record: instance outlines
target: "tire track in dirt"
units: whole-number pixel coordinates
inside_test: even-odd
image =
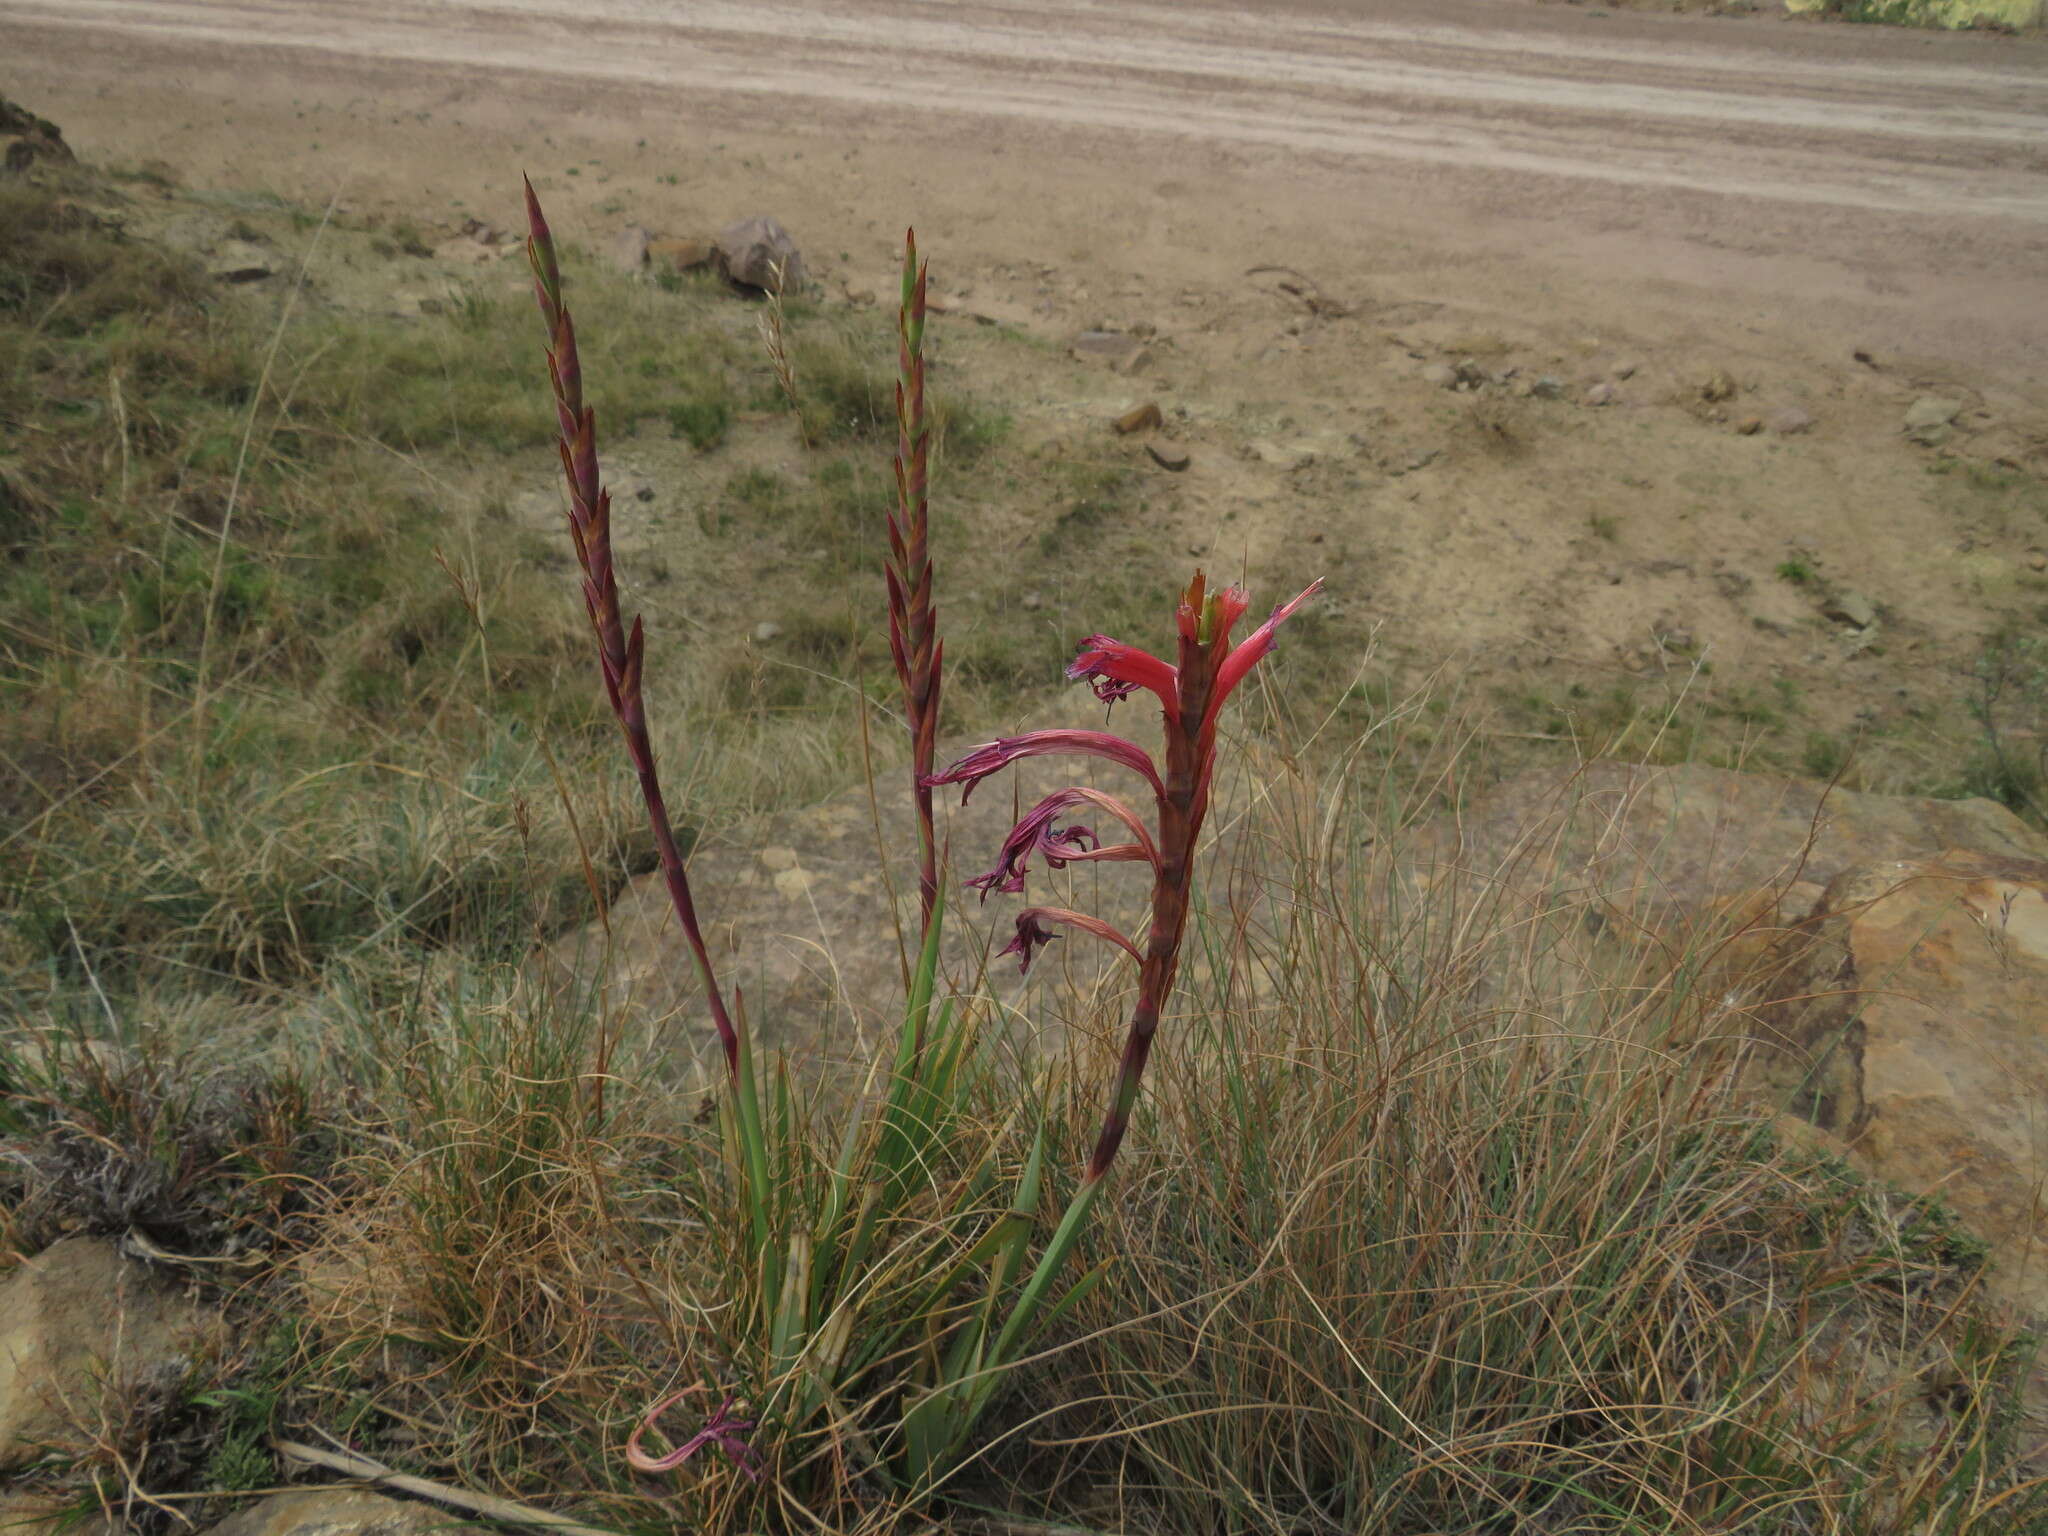
[[[738,98],[848,114],[886,110],[946,114],[983,134],[1032,123],[1308,154],[1877,211],[2048,225],[2048,68],[2037,42],[1930,63],[1896,37],[1836,48],[1845,28],[1676,28],[1650,42],[1584,36],[1583,14],[1506,9],[1341,15],[1331,0],[1319,11],[1271,14],[1233,7],[1052,0],[1030,6],[886,0],[745,3],[730,0],[421,0],[0,0],[0,19],[117,34],[167,50],[274,57],[276,49],[471,71],[536,73],[655,89],[683,98]]]

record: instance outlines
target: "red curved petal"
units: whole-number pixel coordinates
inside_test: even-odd
[[[998,740],[976,748],[947,769],[921,780],[928,787],[963,784],[963,805],[979,781],[1023,758],[1041,755],[1069,754],[1099,756],[1141,773],[1157,796],[1164,796],[1164,788],[1150,756],[1132,741],[1106,732],[1075,729],[1049,729]]]
[[[1151,690],[1169,711],[1177,709],[1178,676],[1176,667],[1141,649],[1099,634],[1082,641],[1076,659],[1065,669],[1070,680],[1089,680],[1098,698],[1113,703],[1141,687]]]
[[[1219,667],[1212,690],[1204,721],[1204,730],[1214,723],[1222,703],[1261,658],[1275,648],[1274,631],[1322,588],[1324,579],[1318,578],[1294,598],[1274,609],[1269,619],[1232,650]]]

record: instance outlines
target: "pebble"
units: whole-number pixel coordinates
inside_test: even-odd
[[[1426,364],[1421,371],[1421,376],[1424,382],[1443,389],[1455,389],[1460,381],[1459,371],[1450,364],[1439,361]]]
[[[1617,390],[1611,382],[1602,381],[1588,388],[1583,397],[1583,404],[1593,407],[1600,407],[1612,404],[1617,399]]]
[[[1191,457],[1187,450],[1175,444],[1155,441],[1147,445],[1147,452],[1154,462],[1162,468],[1175,473],[1185,471],[1191,463]]]
[[[1763,429],[1764,423],[1760,417],[1750,416],[1741,420],[1737,425],[1735,430],[1739,435],[1750,436],[1756,435]]]
[[[1085,330],[1076,336],[1070,347],[1071,354],[1078,358],[1103,360],[1115,364],[1126,360],[1141,349],[1140,339],[1122,333],[1104,330]]]
[[[1803,434],[1811,430],[1815,423],[1813,416],[1802,407],[1792,406],[1775,411],[1768,420],[1771,432],[1783,436]]]
[[[652,233],[643,227],[635,225],[622,229],[614,238],[609,251],[609,260],[614,270],[628,274],[637,273],[645,267],[652,238]]]
[[[1860,629],[1866,629],[1876,622],[1876,606],[1861,593],[1846,589],[1832,595],[1823,607],[1823,613],[1829,619],[1848,624]]]
[[[1157,401],[1148,401],[1119,416],[1114,423],[1115,431],[1122,435],[1128,435],[1141,431],[1156,429],[1163,424],[1163,416]]]
[[[1530,393],[1537,398],[1548,399],[1558,399],[1563,396],[1565,388],[1564,379],[1554,375],[1544,375],[1537,378],[1531,387]]]
[[[1952,436],[1952,423],[1962,409],[1962,402],[1933,396],[1922,396],[1906,412],[1902,425],[1903,432],[1911,439],[1926,446],[1935,446]]]
[[[1725,369],[1716,369],[1700,382],[1697,388],[1700,398],[1707,403],[1719,403],[1733,397],[1738,391],[1737,382]]]
[[[208,275],[220,281],[235,283],[256,281],[271,276],[276,270],[275,260],[266,250],[250,242],[241,240],[225,240],[217,247],[206,268]]]
[[[752,631],[752,637],[755,642],[765,644],[779,637],[783,632],[782,626],[772,621],[765,620],[756,624]]]
[[[2048,554],[2040,551],[2033,551],[2028,558],[2028,564],[2030,569],[2036,572],[2048,571]]]

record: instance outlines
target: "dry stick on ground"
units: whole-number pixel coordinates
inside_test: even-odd
[[[396,1472],[371,1459],[354,1453],[324,1450],[298,1442],[274,1438],[272,1448],[288,1462],[321,1467],[346,1476],[447,1505],[504,1524],[539,1527],[576,1536],[618,1536],[607,1529],[586,1525],[538,1508]]]

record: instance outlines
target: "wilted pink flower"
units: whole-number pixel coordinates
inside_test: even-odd
[[[1052,792],[1017,822],[1003,842],[996,865],[988,873],[968,879],[967,886],[981,891],[983,900],[993,891],[1021,893],[1030,855],[1036,851],[1053,870],[1071,863],[1090,861],[1157,861],[1151,838],[1142,820],[1119,800],[1091,788],[1075,787]],[[1090,827],[1055,825],[1060,815],[1087,804],[1107,812],[1130,829],[1136,841],[1103,846]]]
[[[1137,949],[1120,931],[1101,919],[1066,908],[1030,907],[1017,913],[1015,938],[998,953],[1002,955],[1017,954],[1020,958],[1020,971],[1028,971],[1037,949],[1059,937],[1045,925],[1054,923],[1079,929],[1123,949],[1135,959],[1141,958]]]
[[[652,1458],[640,1449],[641,1438],[654,1427],[661,1414],[687,1394],[688,1389],[671,1394],[648,1409],[629,1438],[624,1454],[629,1465],[642,1472],[672,1471],[706,1445],[717,1445],[750,1481],[760,1481],[758,1456],[740,1436],[754,1428],[754,1422],[731,1415],[734,1400],[729,1396],[698,1433],[664,1455]]]
[[[1099,756],[1130,768],[1143,775],[1156,794],[1164,794],[1164,788],[1150,756],[1132,742],[1108,732],[1078,729],[1049,729],[997,740],[974,749],[949,768],[924,780],[931,786],[963,784],[963,805],[981,780],[1021,759],[1038,755],[1074,754]]]

